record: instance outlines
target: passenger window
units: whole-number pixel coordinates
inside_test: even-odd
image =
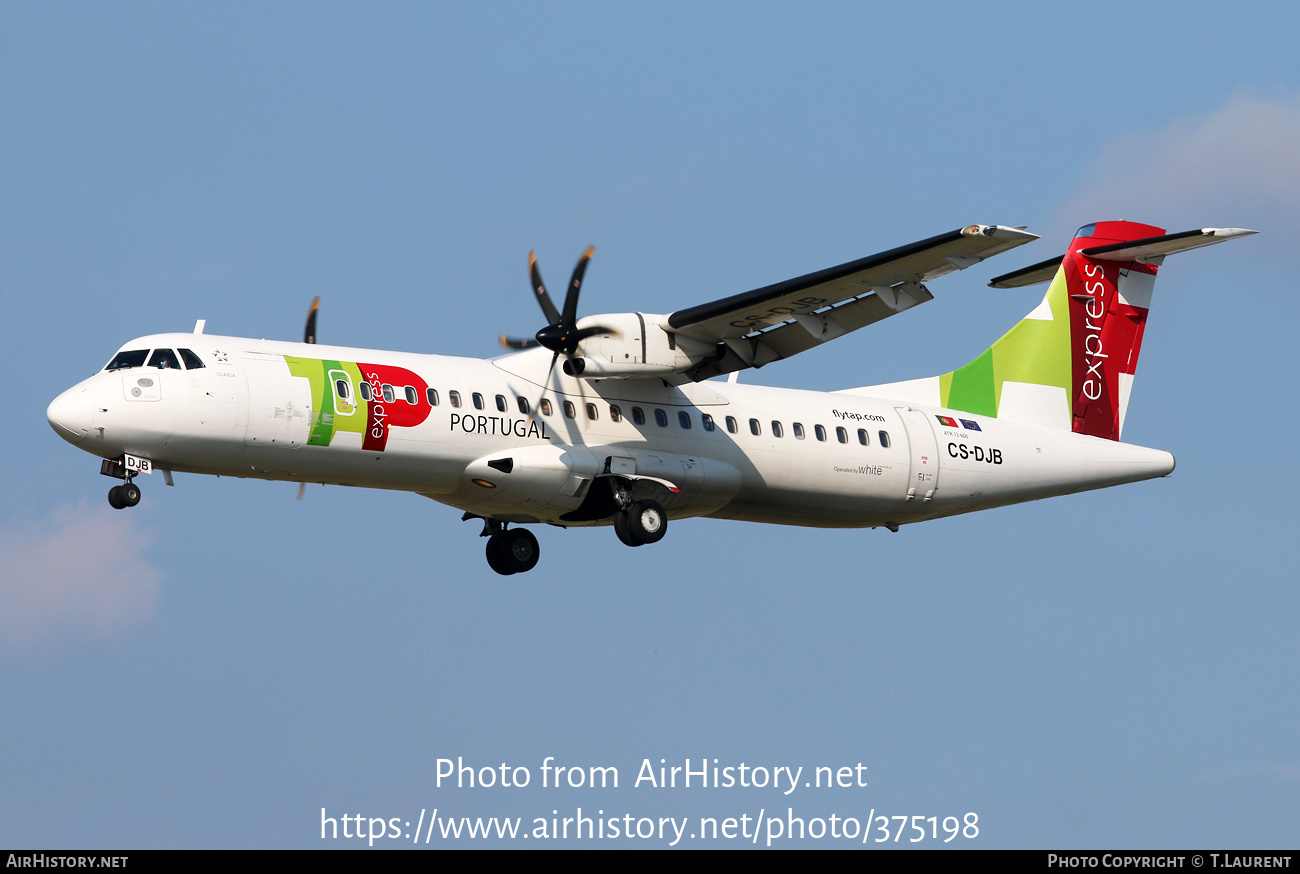
[[[734,434],[738,433],[738,424],[736,419],[731,416],[726,416],[726,426],[728,432]]]
[[[860,444],[864,446],[869,445],[869,437],[868,432],[864,429],[858,429],[858,439]]]
[[[710,432],[715,431],[715,424],[711,415],[707,414],[701,414],[702,425],[705,431]]]
[[[110,371],[144,366],[149,350],[135,350],[129,351],[119,352],[109,364],[104,369]]]
[[[666,413],[663,409],[655,408],[655,420],[658,426],[663,427],[667,427],[668,423],[668,418]]]
[[[476,392],[472,394],[472,400],[475,409],[482,410],[485,408],[485,403],[482,394]]]
[[[362,399],[368,402],[373,399],[371,388],[369,384],[365,382],[359,383],[359,394]]]
[[[540,409],[542,414],[548,417],[552,415],[553,410],[551,402],[548,398],[542,398],[540,402]]]
[[[204,368],[204,364],[192,350],[186,349],[178,349],[179,353],[184,364],[187,370],[192,370]]]
[[[439,406],[439,396],[437,391],[433,388],[426,388],[426,397],[430,406]]]
[[[496,407],[499,412],[507,412],[508,408],[504,395],[497,394],[495,398]]]
[[[610,417],[612,422],[620,422],[622,419],[622,414],[620,408],[616,405],[610,405]]]
[[[411,405],[416,405],[418,402],[418,395],[416,389],[411,386],[406,386],[404,392],[407,403]]]
[[[149,359],[148,366],[163,369],[180,369],[180,365],[174,352],[169,349],[158,349],[153,352]]]
[[[598,419],[598,411],[596,405],[593,403],[587,403],[586,407],[587,419],[594,421]]]
[[[803,425],[797,422],[793,424],[793,433],[796,438],[802,440],[806,436]]]
[[[448,391],[450,405],[454,408],[458,408],[462,406],[461,397],[459,392],[455,390]]]
[[[522,396],[517,396],[517,407],[520,413],[524,415],[528,415],[530,411],[530,406],[528,400]]]
[[[645,425],[646,420],[644,412],[642,408],[635,406],[632,409],[634,425]]]
[[[886,449],[890,448],[890,438],[887,431],[882,430],[878,432],[879,440],[881,447]]]
[[[687,430],[691,429],[691,422],[689,413],[685,411],[679,411],[678,414],[679,424],[682,429]]]
[[[345,371],[335,369],[329,371],[328,376],[333,382],[336,394],[335,413],[340,416],[349,416],[355,413],[356,406],[353,396],[351,381],[348,375]]]
[[[756,418],[751,418],[749,422],[751,433],[755,436],[761,436],[761,426],[759,422]]]
[[[842,444],[848,444],[848,437],[846,429],[843,427],[837,427],[836,431],[838,442]]]
[[[571,419],[575,419],[575,409],[574,405],[571,401],[565,400],[563,404],[564,413],[567,418]]]
[[[382,384],[381,387],[382,395],[385,402],[392,403],[395,398],[393,387],[389,384]]]
[[[780,438],[783,436],[783,427],[779,421],[773,420],[771,423],[773,437]]]
[[[827,433],[825,429],[822,425],[818,424],[813,427],[817,441],[825,442],[827,438]]]

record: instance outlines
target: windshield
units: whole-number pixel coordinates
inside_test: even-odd
[[[119,352],[105,368],[105,370],[110,371],[144,366],[149,350],[135,350]]]

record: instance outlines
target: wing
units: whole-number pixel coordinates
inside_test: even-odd
[[[696,340],[718,343],[718,357],[688,372],[691,379],[700,380],[788,357],[932,299],[923,283],[1039,238],[1021,229],[998,226],[973,225],[783,282],[669,314],[664,321],[669,330]]]

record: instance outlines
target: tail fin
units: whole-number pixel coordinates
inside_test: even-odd
[[[1114,440],[1120,438],[1156,276],[1165,255],[1253,233],[1242,229],[1199,229],[1167,236],[1161,228],[1132,222],[1116,221],[1086,225],[1077,232],[1065,255],[992,280],[993,287],[1015,287],[1042,282],[1055,275],[1041,304],[970,364],[938,378],[939,402],[944,407],[976,414],[1038,423]]]

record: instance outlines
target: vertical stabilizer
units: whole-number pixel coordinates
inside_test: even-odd
[[[1114,440],[1120,439],[1157,273],[1166,255],[1255,233],[1248,230],[1207,228],[1172,234],[1153,226],[1123,220],[1089,224],[1077,231],[1066,254],[992,280],[992,287],[1018,287],[1051,280],[1045,297],[1035,309],[968,365],[938,377],[853,390],[860,393],[936,405],[953,410],[1043,425]]]
[[[945,407],[993,416],[1030,421],[1111,439],[1119,439],[1140,348],[1159,258],[1152,263],[1095,259],[1083,251],[1118,243],[1164,237],[1163,229],[1148,225],[1121,221],[1093,223],[1080,229],[1061,261],[1042,303],[973,362],[940,378],[941,402]]]

